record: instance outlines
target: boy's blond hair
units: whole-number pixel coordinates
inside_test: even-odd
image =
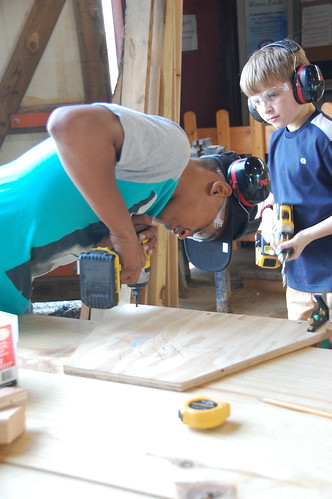
[[[240,80],[240,86],[243,93],[247,96],[251,96],[259,93],[263,90],[274,85],[277,82],[292,81],[295,69],[299,66],[309,64],[309,60],[301,46],[297,52],[290,52],[284,48],[279,46],[263,47],[253,53],[243,68]]]

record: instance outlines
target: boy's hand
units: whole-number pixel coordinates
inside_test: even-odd
[[[294,260],[300,256],[304,248],[311,242],[311,238],[307,237],[305,231],[300,231],[300,232],[296,234],[293,238],[280,244],[280,246],[279,246],[281,250],[291,249],[292,251],[289,256],[288,261]]]

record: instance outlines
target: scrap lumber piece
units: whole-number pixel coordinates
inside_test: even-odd
[[[307,332],[307,321],[292,321],[285,319],[230,314],[141,305],[137,309],[134,305],[124,304],[107,311],[103,319],[93,330],[65,363],[64,369],[66,373],[106,380],[179,391],[184,391],[263,362],[320,342],[332,335],[332,323],[327,323],[314,333]]]
[[[27,394],[26,390],[18,387],[5,387],[0,389],[0,444],[9,444],[19,436],[25,429],[25,402],[27,398]]]

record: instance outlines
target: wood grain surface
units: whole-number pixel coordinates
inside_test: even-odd
[[[71,348],[80,344],[96,326],[89,321],[51,317],[37,317],[27,315],[20,318],[19,358],[23,357],[27,369],[19,369],[20,386],[28,392],[26,432],[9,445],[0,445],[0,469],[1,499],[36,499],[46,490],[48,499],[91,496],[95,499],[136,499],[141,498],[194,499],[220,496],[230,499],[330,499],[332,495],[331,465],[332,461],[331,420],[262,403],[258,398],[270,397],[327,411],[332,411],[332,365],[331,350],[320,348],[305,348],[227,376],[186,393],[65,375],[60,372],[49,373],[50,363],[65,361]],[[209,430],[196,430],[182,423],[177,412],[189,398],[204,396],[231,403],[231,415],[222,426]],[[29,353],[34,363],[28,363]]]
[[[138,307],[128,304],[124,304],[108,311],[103,319],[85,339],[73,354],[65,360],[64,369],[65,373],[107,380],[179,391],[186,390],[265,361],[319,342],[332,335],[331,323],[320,332],[312,333],[307,332],[307,323],[302,321],[209,312],[142,305]]]
[[[331,465],[332,461],[331,423],[329,419],[263,404],[256,397],[269,396],[327,410],[332,410],[331,350],[317,348],[309,348],[261,364],[185,393],[103,381],[75,376],[69,376],[24,369],[20,371],[21,384],[28,393],[26,432],[9,445],[0,446],[0,467],[1,499],[37,499],[46,491],[48,499],[75,497],[85,497],[89,491],[94,499],[141,497],[166,499],[193,499],[213,497],[232,499],[332,499]],[[178,416],[178,411],[189,398],[201,396],[226,401],[231,404],[231,416],[219,427],[209,430],[196,430],[183,424]]]

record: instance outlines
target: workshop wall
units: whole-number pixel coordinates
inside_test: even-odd
[[[214,121],[215,110],[219,108],[220,81],[217,61],[218,59],[218,34],[217,30],[215,0],[208,0],[201,2],[194,0],[184,0],[183,9],[183,15],[194,15],[196,19],[197,31],[197,50],[182,51],[182,83],[181,106],[181,117],[183,117],[183,113],[190,110],[194,110],[199,117],[200,127],[206,127]]]
[[[231,125],[244,125],[248,117],[242,115],[243,104],[238,83],[240,71],[239,54],[239,35],[243,34],[237,20],[239,0],[183,0],[183,15],[195,15],[197,23],[197,50],[182,51],[181,97],[180,121],[183,127],[183,113],[190,110],[195,112],[199,127],[215,127],[215,111],[223,108],[229,111]],[[76,14],[79,5],[81,10],[92,11],[96,4],[100,6],[101,0],[64,0],[64,4],[49,41],[23,98],[21,102],[19,112],[30,112],[42,107],[50,107],[68,103],[88,102],[85,78],[88,73],[86,66],[82,69],[81,37],[82,33],[78,33]],[[2,49],[0,53],[0,78],[3,78],[22,31],[33,6],[47,4],[49,9],[62,2],[50,0],[0,0],[0,41]],[[0,149],[0,164],[7,162],[47,136],[45,130],[21,133],[10,129]],[[319,64],[325,77],[329,79],[324,100],[331,100],[332,85],[331,60],[319,60]],[[7,100],[6,89],[2,88],[0,103],[0,122],[4,121],[1,112],[2,101]],[[21,74],[12,74],[11,85],[15,78],[20,80]],[[105,81],[101,76],[98,84],[105,87]],[[36,30],[36,49],[38,52],[38,30]],[[95,91],[92,100],[97,100]],[[97,81],[94,70],[93,79]],[[96,47],[96,52],[103,53]]]
[[[84,94],[80,64],[80,57],[72,1],[65,3],[56,25],[21,104],[20,112],[45,105],[56,105],[71,102],[83,102]],[[1,1],[0,32],[0,76],[3,76],[17,43],[21,32],[33,6],[35,0],[12,0],[10,1]],[[34,133],[8,134],[0,150],[0,164],[6,163],[46,137],[48,133],[44,132]]]
[[[230,119],[231,125],[242,124],[240,90],[237,84],[237,76],[239,72],[238,53],[237,18],[236,3],[232,0],[206,0],[202,2],[198,0],[183,0],[183,15],[195,15],[197,26],[197,50],[182,51],[181,124],[183,125],[183,114],[187,111],[195,111],[200,128],[215,126],[215,114],[218,109],[225,108],[230,112]]]
[[[247,54],[243,55],[245,44],[245,25],[244,8],[247,0],[207,0],[203,2],[199,0],[183,0],[183,15],[194,15],[197,23],[197,49],[182,52],[181,122],[183,127],[183,114],[188,111],[195,112],[199,128],[215,127],[216,123],[215,113],[220,109],[228,109],[230,118],[230,125],[235,126],[246,125],[248,121],[246,100],[240,93],[239,82],[241,69],[247,58]],[[323,47],[305,48],[311,62],[319,65],[325,78],[326,88],[324,97],[319,104],[332,100],[332,44]],[[292,0],[288,6],[289,10],[288,17],[288,36],[293,37],[301,43],[301,11],[303,5],[318,6],[331,3],[331,0],[312,0],[308,1]],[[263,6],[269,2],[261,2]]]
[[[13,0],[9,1],[1,0],[0,33],[1,50],[0,55],[0,164],[8,162],[47,136],[45,125],[50,112],[55,108],[63,104],[111,100],[111,89],[102,6],[102,0]]]

